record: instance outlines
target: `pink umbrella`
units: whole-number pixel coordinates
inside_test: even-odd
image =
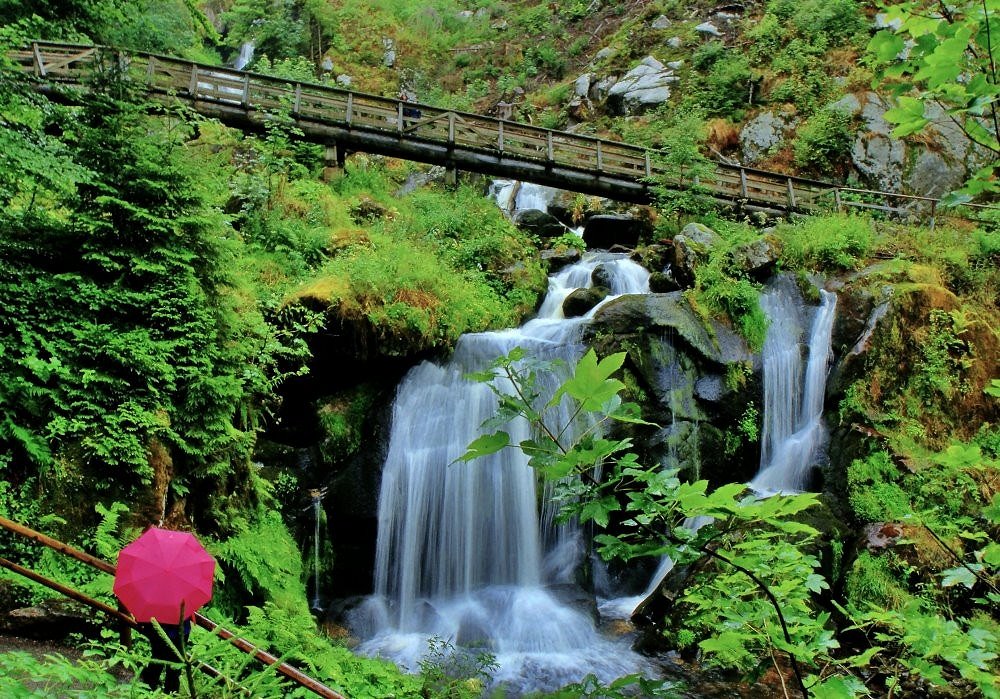
[[[176,624],[180,621],[182,606],[184,618],[191,618],[198,609],[211,599],[215,561],[192,534],[153,527],[120,551],[113,589],[115,594],[138,622],[149,622],[154,618],[162,624]]]

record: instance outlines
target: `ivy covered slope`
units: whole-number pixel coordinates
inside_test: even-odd
[[[415,683],[377,661],[360,660],[319,637],[306,605],[301,557],[272,494],[272,486],[252,462],[260,431],[271,424],[285,378],[305,372],[310,354],[306,339],[321,327],[353,327],[375,357],[447,352],[460,333],[513,324],[532,308],[544,279],[532,241],[512,227],[477,191],[425,189],[400,198],[394,195],[411,171],[402,163],[356,158],[345,172],[323,174],[322,150],[294,141],[294,132],[277,114],[266,135],[248,137],[176,110],[151,109],[111,76],[84,93],[49,101],[5,61],[0,68],[0,365],[0,513],[107,558],[151,522],[196,530],[218,559],[222,572],[213,613],[247,622],[263,644],[280,641],[279,650],[352,696],[385,696]],[[145,16],[112,2],[3,3],[4,16],[12,20],[0,37],[0,51],[34,37],[117,43],[197,55],[213,30],[186,3],[150,2]],[[110,581],[4,535],[4,555],[110,601]],[[49,595],[14,575],[0,579],[5,608],[23,606]]]

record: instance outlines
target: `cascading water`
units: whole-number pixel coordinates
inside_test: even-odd
[[[809,352],[803,372],[801,345],[804,328],[803,317],[808,316],[794,283],[786,278],[780,278],[759,301],[770,323],[762,352],[764,380],[764,412],[760,471],[748,486],[762,496],[782,492],[798,492],[808,487],[810,471],[817,463],[826,439],[822,415],[837,297],[832,293],[820,289],[821,304],[814,312],[807,341]],[[643,600],[654,594],[674,565],[669,556],[664,556],[644,592],[636,596],[602,600],[600,610],[604,616],[627,618]],[[696,530],[712,520],[706,517],[685,520],[686,527]],[[677,458],[671,455],[674,445],[670,444],[667,466],[678,467]],[[671,393],[671,412],[676,416],[677,408]]]
[[[321,542],[321,529],[320,525],[322,512],[321,507],[322,500],[326,493],[326,489],[313,489],[309,491],[314,521],[313,555],[314,591],[311,607],[314,611],[323,609],[320,599],[320,564]]]
[[[824,394],[831,352],[832,331],[837,299],[835,294],[821,290],[821,304],[815,311],[807,341],[809,350],[804,372],[801,354],[801,340],[803,333],[803,312],[797,291],[790,280],[782,279],[761,298],[761,306],[771,321],[762,352],[764,368],[764,422],[762,432],[761,469],[749,485],[758,493],[796,492],[808,488],[810,472],[816,464],[826,439],[826,433],[822,418]]]
[[[521,452],[513,448],[470,463],[452,463],[480,433],[480,424],[496,412],[496,397],[486,385],[465,380],[465,373],[486,369],[494,359],[520,346],[537,358],[565,360],[571,366],[583,352],[578,335],[587,318],[563,319],[561,302],[575,288],[590,286],[594,268],[603,265],[612,283],[612,294],[648,293],[648,272],[621,256],[603,253],[586,255],[583,260],[550,278],[548,294],[538,317],[519,329],[462,336],[451,361],[442,366],[426,362],[411,370],[399,387],[380,494],[375,595],[351,615],[351,624],[366,641],[359,647],[361,653],[385,656],[415,671],[431,637],[441,637],[462,645],[484,644],[501,665],[493,680],[511,692],[553,689],[593,673],[605,681],[642,669],[645,663],[623,643],[602,638],[589,615],[560,601],[544,585],[559,581],[580,562],[573,536],[544,531],[549,517],[539,515],[535,475]],[[529,437],[529,425],[521,420],[505,426],[515,443]],[[565,406],[553,420],[563,424],[569,416]],[[550,376],[553,389],[562,377]]]
[[[495,180],[492,185],[490,195],[497,203],[501,210],[511,213],[518,211],[533,209],[546,211],[550,203],[560,190],[531,183],[508,180]]]
[[[248,41],[241,44],[239,53],[235,61],[234,66],[236,70],[242,70],[252,62],[255,51],[255,45],[253,41]]]

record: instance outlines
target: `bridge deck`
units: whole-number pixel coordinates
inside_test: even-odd
[[[370,152],[484,173],[639,203],[652,203],[651,183],[655,181],[672,188],[687,189],[696,183],[665,163],[661,153],[629,144],[336,88],[288,80],[142,52],[123,52],[100,47],[38,41],[9,55],[26,71],[34,74],[41,83],[83,83],[95,71],[118,67],[158,100],[187,102],[197,111],[242,129],[259,129],[277,111],[289,113],[306,137],[352,151]],[[823,182],[716,162],[712,173],[696,182],[713,198],[769,210],[802,212],[856,206],[898,211],[904,203],[917,204],[933,216],[938,200],[881,192],[864,192],[879,203],[855,201],[841,193],[859,192]]]

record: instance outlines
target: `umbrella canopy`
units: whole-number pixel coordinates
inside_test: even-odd
[[[185,619],[191,618],[198,609],[211,599],[215,561],[192,534],[153,527],[120,551],[113,589],[115,594],[138,622],[149,622],[154,618],[162,624],[176,624],[180,621],[182,605]]]

